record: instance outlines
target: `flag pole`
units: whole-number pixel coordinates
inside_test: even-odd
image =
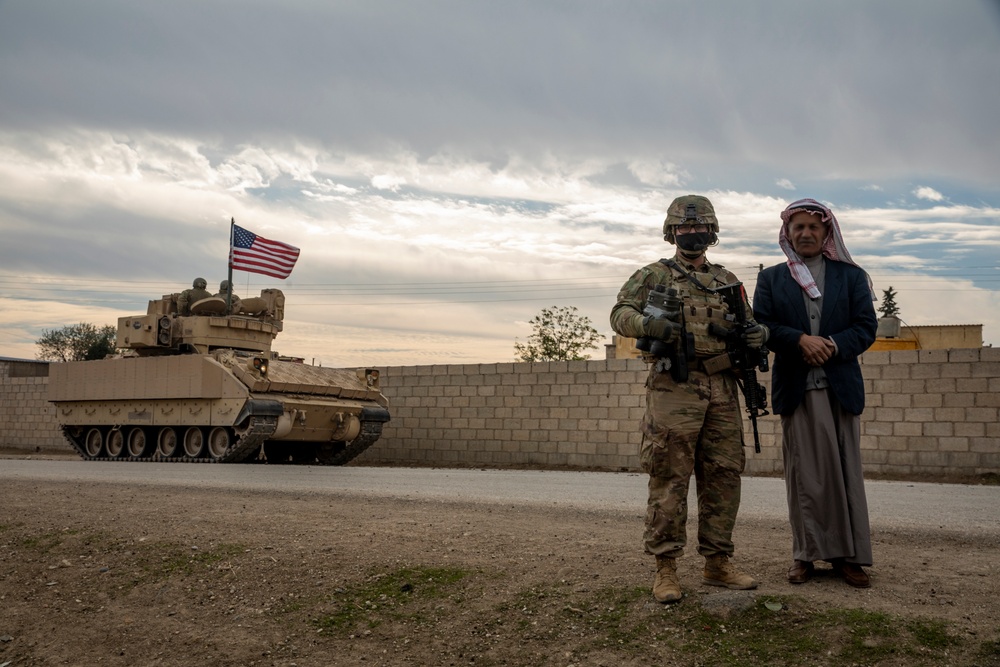
[[[230,235],[229,239],[230,243],[228,263],[228,277],[229,289],[227,290],[226,301],[226,309],[227,315],[231,313],[232,303],[233,285],[232,281],[233,275],[233,269],[232,262],[233,256],[235,219],[232,216],[231,220]]]

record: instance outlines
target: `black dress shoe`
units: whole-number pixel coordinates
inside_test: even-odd
[[[867,588],[871,586],[869,575],[864,570],[861,566],[850,563],[842,563],[839,567],[839,573],[847,584],[853,587],[860,588]]]
[[[788,581],[793,584],[799,584],[804,583],[810,579],[814,569],[813,562],[795,560],[787,573]]]

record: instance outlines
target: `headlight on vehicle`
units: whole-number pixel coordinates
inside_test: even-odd
[[[252,369],[256,371],[263,377],[267,377],[268,367],[268,363],[266,359],[259,357],[254,357],[251,361],[251,365]]]

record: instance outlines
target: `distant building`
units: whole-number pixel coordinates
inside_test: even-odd
[[[983,347],[982,324],[931,325],[909,326],[894,317],[884,317],[879,319],[879,326],[876,341],[868,350],[877,351],[893,350],[966,349]]]

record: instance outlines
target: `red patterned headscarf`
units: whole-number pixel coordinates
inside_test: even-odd
[[[783,222],[779,234],[779,245],[787,257],[787,263],[794,279],[812,299],[820,298],[821,294],[809,270],[805,265],[802,259],[794,250],[787,234],[787,230],[790,219],[795,213],[802,211],[819,215],[822,221],[828,223],[828,234],[822,245],[821,251],[824,256],[833,261],[845,262],[861,268],[851,257],[844,242],[838,221],[830,209],[814,199],[807,198],[795,201],[788,205],[780,215]],[[871,279],[866,272],[866,276],[873,301],[877,300]]]

